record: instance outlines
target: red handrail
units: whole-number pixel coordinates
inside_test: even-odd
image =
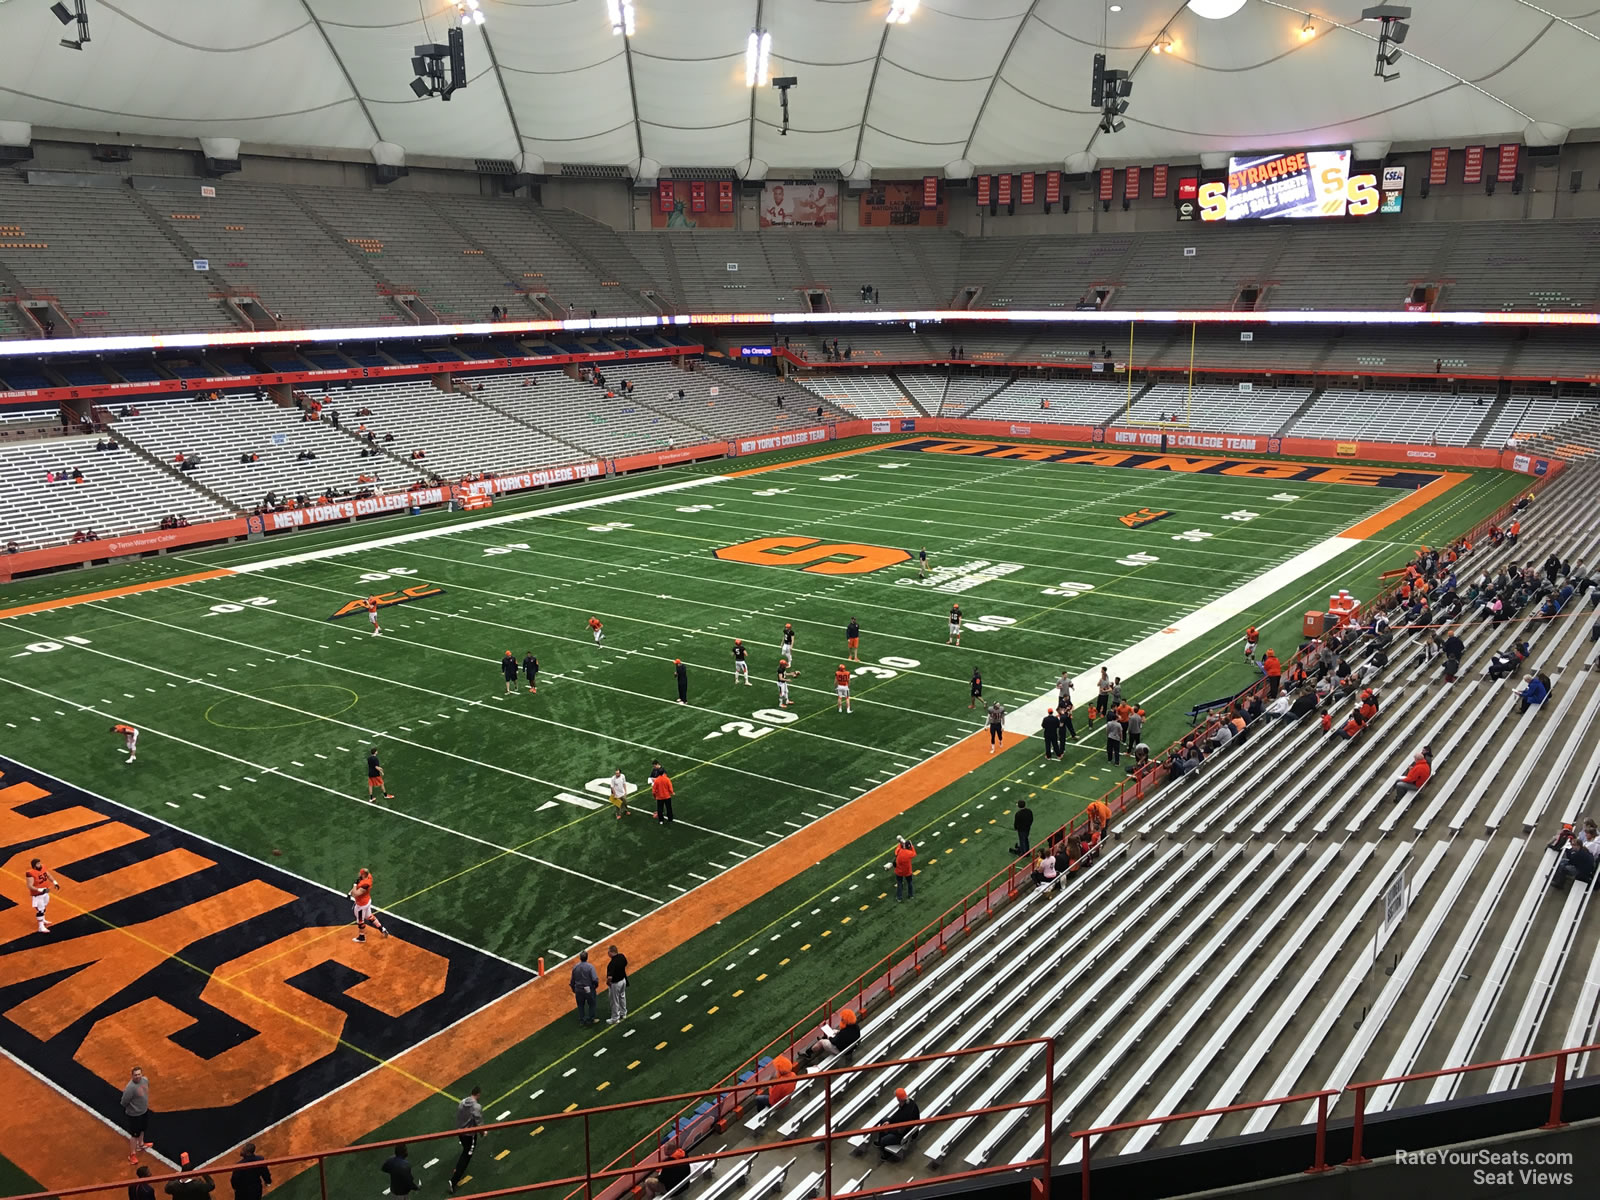
[[[1583,1046],[1542,1052],[1490,1062],[1442,1068],[1383,1079],[1346,1085],[1346,1089],[1353,1093],[1356,1107],[1354,1115],[1352,1149],[1348,1163],[1355,1164],[1370,1161],[1362,1155],[1364,1135],[1366,1098],[1369,1091],[1382,1087],[1462,1074],[1492,1068],[1556,1059],[1556,1068],[1552,1083],[1551,1106],[1549,1116],[1541,1128],[1554,1129],[1566,1124],[1561,1118],[1567,1060],[1570,1056],[1600,1050],[1600,1042]]]
[[[977,1116],[1038,1108],[1049,1114],[1053,1105],[1054,1045],[1050,1038],[1031,1038],[813,1072],[804,1078],[824,1081],[825,1132],[703,1154],[687,1155],[678,1162],[695,1164],[821,1144],[827,1149],[835,1139],[872,1135],[886,1130],[938,1125]],[[1043,1048],[1045,1059],[1045,1094],[972,1110],[920,1116],[912,1121],[857,1128],[834,1129],[832,1125],[832,1084],[835,1079],[889,1067],[901,1067],[1032,1047]],[[244,1164],[234,1162],[218,1163],[147,1177],[144,1181],[158,1190],[169,1181],[204,1174],[220,1174],[244,1167],[277,1167],[316,1164],[324,1200],[328,1197],[325,1169],[326,1160],[473,1134],[502,1132],[562,1121],[582,1121],[587,1151],[589,1129],[596,1116],[687,1099],[712,1098],[718,1110],[732,1099],[727,1089],[718,1088],[618,1103],[455,1130],[382,1140],[312,1153],[261,1159]],[[631,1190],[640,1178],[652,1173],[653,1163],[635,1163],[596,1169],[586,1154],[583,1173],[474,1194],[476,1200],[541,1192],[553,1188],[581,1188],[590,1196],[597,1181]],[[1040,1157],[940,1177],[953,1180],[1041,1167],[1044,1200],[1048,1199],[1048,1168],[1050,1160],[1050,1122],[1046,1119]],[[126,1189],[131,1181],[125,1180],[55,1189],[12,1198],[16,1200],[50,1200]],[[899,1189],[901,1185],[852,1193],[865,1196]],[[832,1198],[831,1177],[825,1177],[825,1195]]]

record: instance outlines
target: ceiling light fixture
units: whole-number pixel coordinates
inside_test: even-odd
[[[1308,40],[1315,36],[1316,30],[1313,23],[1313,19],[1311,14],[1307,13],[1298,34],[1302,41]]]
[[[1243,7],[1245,0],[1188,0],[1187,7],[1197,15],[1205,19],[1220,20],[1231,16]]]
[[[632,37],[635,31],[635,6],[632,0],[607,0],[607,7],[613,35]]]
[[[455,0],[459,23],[463,27],[474,25],[483,26],[486,21],[486,17],[481,7],[481,0]]]
[[[771,38],[770,31],[755,29],[750,32],[747,42],[746,59],[746,87],[766,86],[770,80],[770,60]]]
[[[1163,32],[1151,47],[1152,53],[1169,55],[1173,53],[1177,44],[1167,33]]]
[[[1114,13],[1120,13],[1123,7],[1119,4],[1113,4],[1109,6],[1109,12]]]
[[[907,24],[920,5],[920,0],[892,0],[886,23],[891,24]]]

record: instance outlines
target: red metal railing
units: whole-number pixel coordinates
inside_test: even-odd
[[[975,1116],[1038,1109],[1046,1115],[1040,1137],[1040,1153],[1021,1162],[999,1164],[937,1176],[945,1182],[1038,1169],[1041,1173],[1039,1199],[1048,1200],[1052,1145],[1049,1115],[1053,1107],[1054,1042],[1047,1038],[1033,1038],[810,1073],[804,1079],[823,1085],[823,1132],[703,1154],[688,1154],[677,1162],[689,1166],[813,1146],[822,1148],[823,1158],[821,1193],[826,1200],[838,1195],[868,1197],[905,1189],[903,1183],[837,1194],[832,1185],[833,1145],[837,1140],[876,1135],[885,1131],[935,1126]],[[868,1071],[953,1060],[1000,1051],[1020,1051],[1035,1047],[1044,1051],[1044,1095],[975,1110],[923,1115],[912,1121],[858,1128],[834,1128],[834,1081]],[[593,1123],[604,1116],[650,1105],[707,1098],[731,1114],[738,1108],[727,1089],[711,1089],[509,1121],[476,1127],[373,1142],[314,1153],[262,1159],[247,1164],[219,1163],[145,1178],[159,1195],[167,1182],[203,1174],[222,1174],[241,1166],[270,1168],[315,1165],[322,1200],[329,1198],[327,1162],[443,1140],[448,1144],[462,1134],[496,1134],[563,1122],[582,1124],[585,1151],[584,1172],[472,1194],[473,1200],[529,1195],[559,1188],[590,1199],[610,1188],[629,1193],[654,1171],[654,1163],[638,1163],[596,1169],[589,1152]],[[12,1200],[51,1200],[127,1190],[131,1179],[65,1188],[16,1197]]]
[[[1473,1064],[1422,1072],[1375,1081],[1348,1084],[1345,1090],[1353,1094],[1355,1106],[1352,1134],[1352,1148],[1348,1164],[1358,1164],[1370,1161],[1364,1156],[1365,1110],[1368,1093],[1378,1088],[1437,1078],[1453,1076],[1494,1068],[1555,1059],[1549,1115],[1541,1129],[1555,1129],[1563,1126],[1562,1109],[1568,1060],[1572,1056],[1600,1050],[1600,1042],[1579,1047],[1561,1049],[1485,1063]]]

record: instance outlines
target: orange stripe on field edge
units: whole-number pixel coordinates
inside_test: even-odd
[[[180,585],[234,575],[235,571],[219,568],[155,581],[69,596],[0,610],[0,619],[30,615],[91,602],[107,600]]]
[[[376,1069],[259,1134],[255,1140],[271,1147],[272,1156],[310,1153],[319,1149],[347,1146],[437,1093],[420,1080],[452,1081],[476,1069],[558,1020],[574,1017],[574,1003],[565,974],[555,973],[533,980],[386,1064],[398,1070]],[[749,903],[751,897],[769,892],[965,776],[989,758],[987,738],[982,730],[814,822],[606,939],[606,943],[628,939],[630,969],[663,957]],[[1006,733],[1004,749],[1026,740],[1022,734]],[[282,1179],[297,1173],[297,1168],[284,1167]],[[590,955],[598,955],[604,942],[595,944]]]
[[[1367,539],[1442,496],[1447,491],[1471,477],[1462,473],[1443,473],[1432,482],[1343,531],[1339,536],[1359,540]]]
[[[794,460],[773,463],[741,470],[719,473],[725,478],[739,478],[811,463],[817,463],[879,450],[890,449],[929,439],[923,438],[904,438],[885,443],[881,443]]]

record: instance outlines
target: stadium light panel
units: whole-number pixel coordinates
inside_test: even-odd
[[[632,0],[607,0],[607,9],[613,35],[632,37],[635,31],[635,6]]]
[[[892,0],[886,23],[891,24],[907,24],[920,5],[920,0]]]
[[[1219,20],[1232,16],[1243,7],[1245,0],[1188,0],[1188,8],[1198,16],[1208,19]]]
[[[752,30],[747,41],[746,60],[746,87],[766,87],[770,80],[770,60],[771,34],[764,30]]]
[[[1306,14],[1304,22],[1299,31],[1299,36],[1302,41],[1308,40],[1315,36],[1316,30],[1310,14]]]

